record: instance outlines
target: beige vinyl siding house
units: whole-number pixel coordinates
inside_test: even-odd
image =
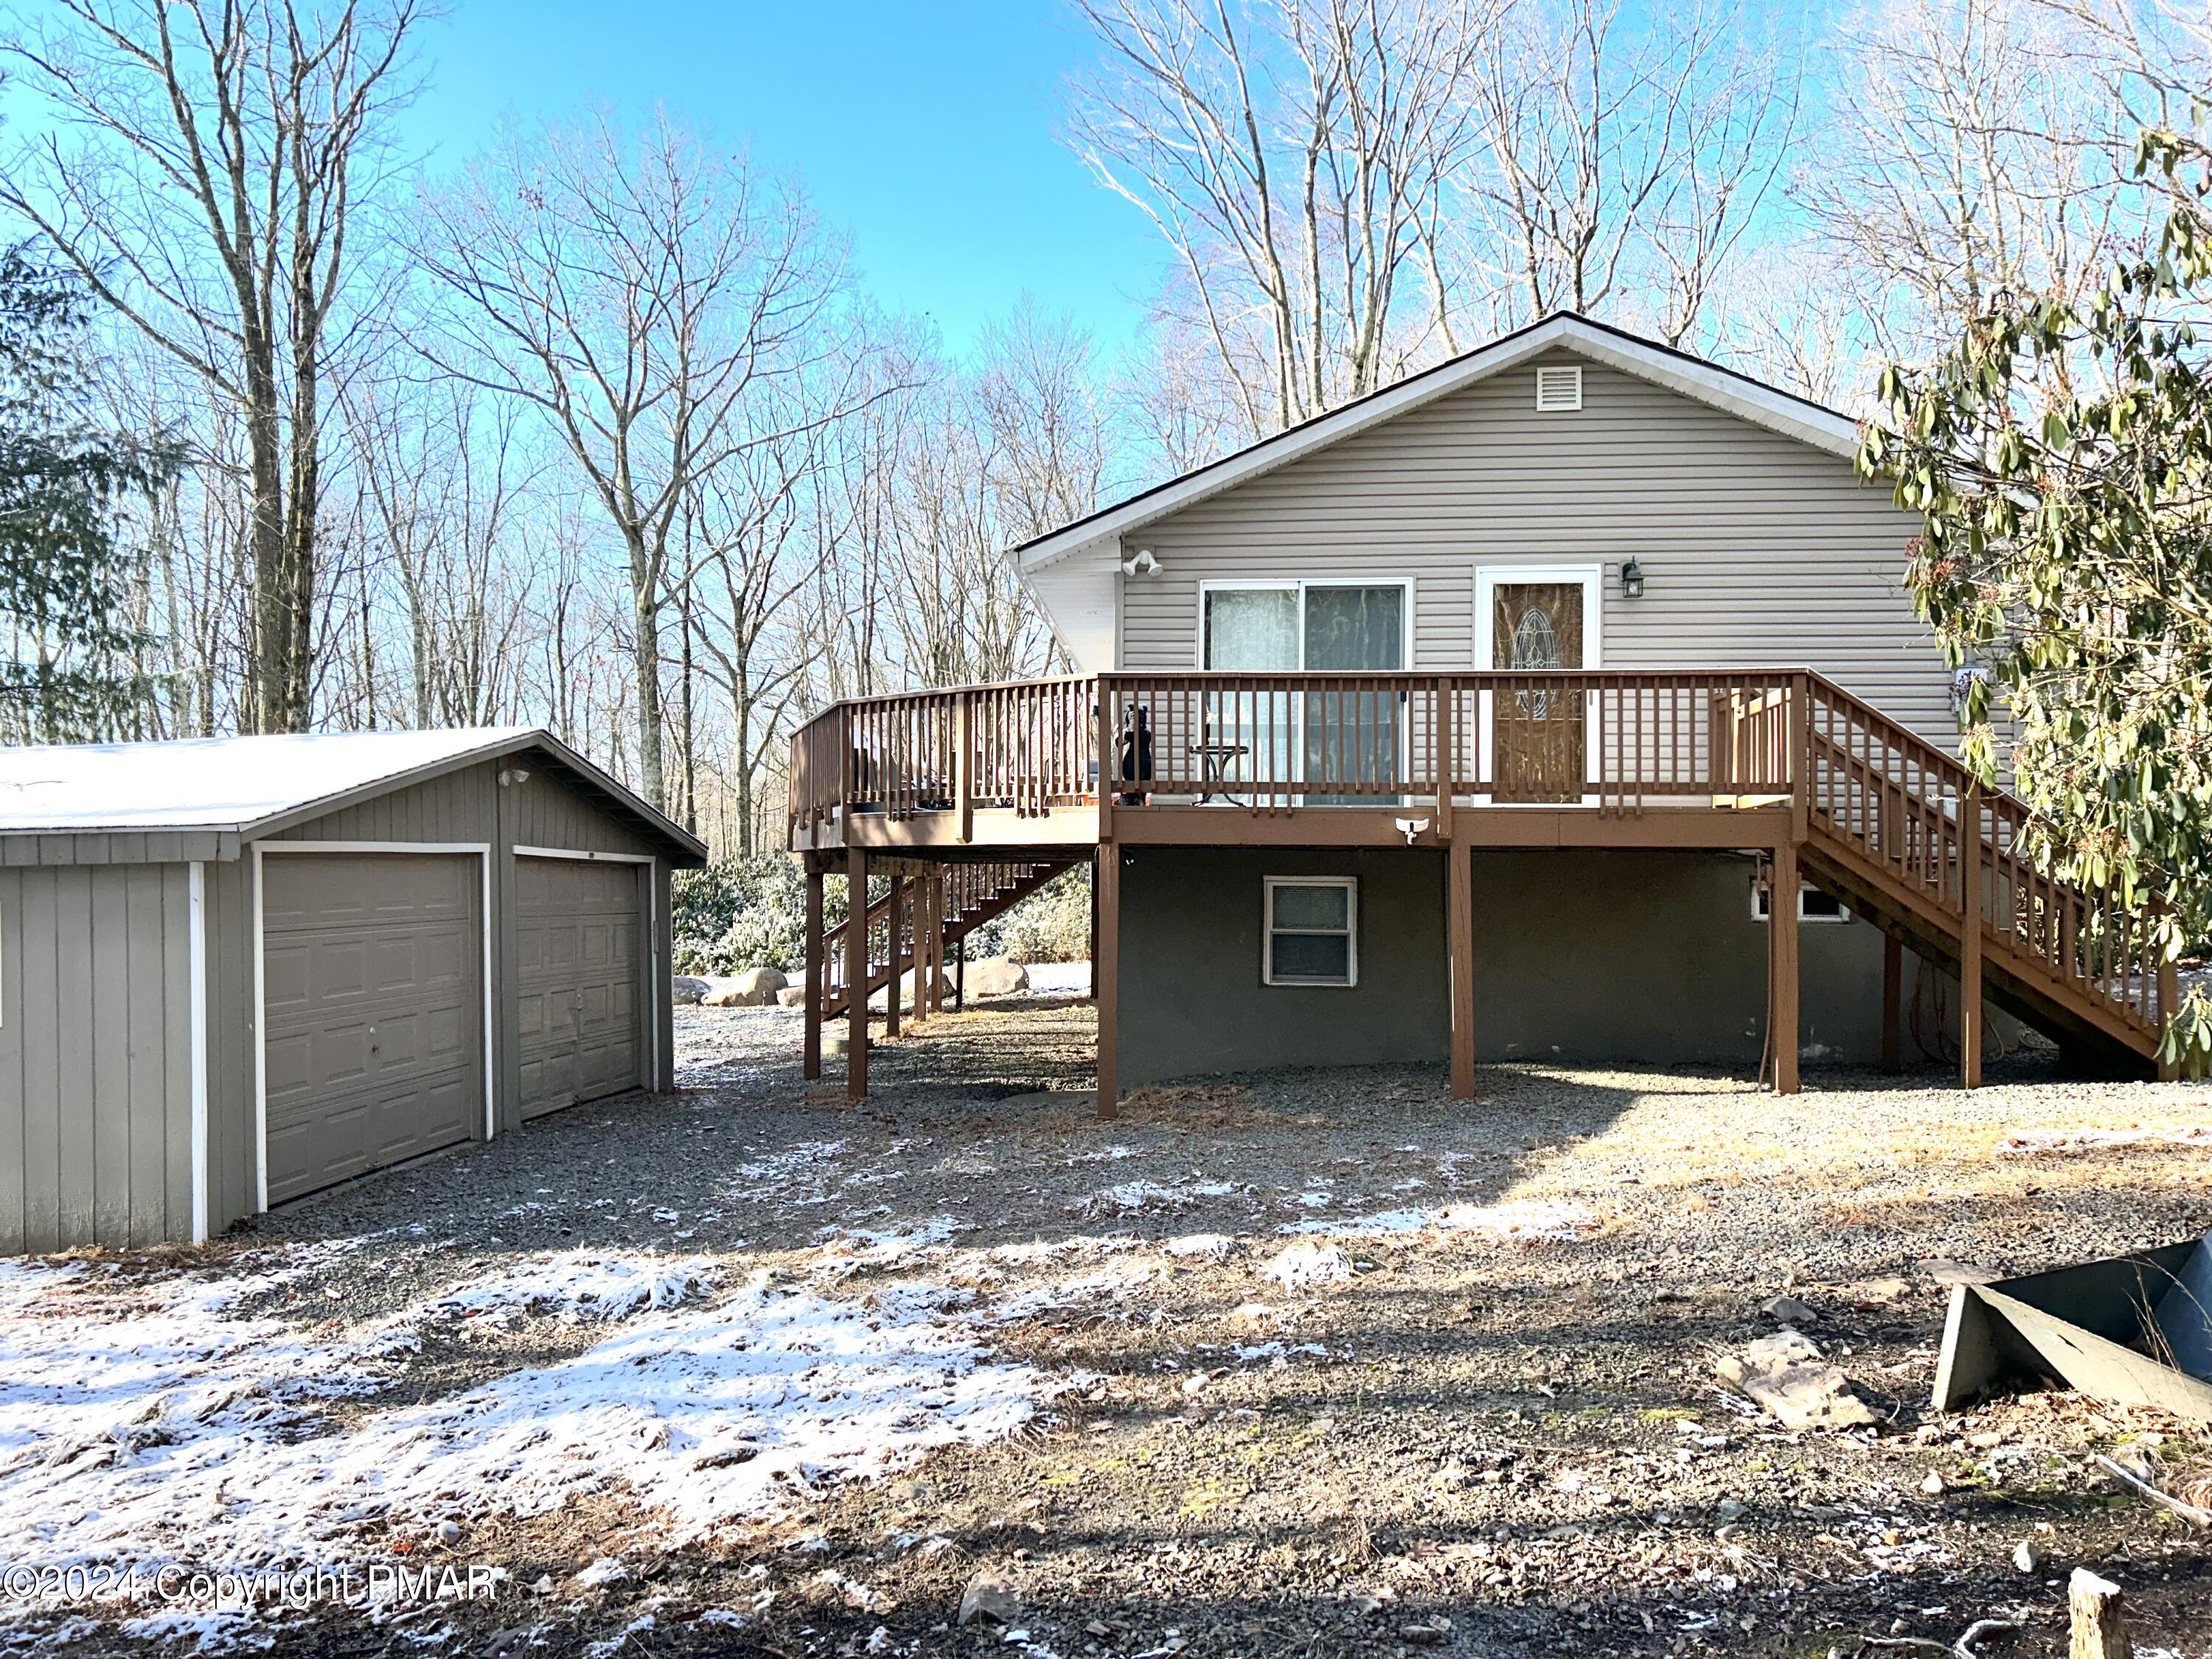
[[[1585,666],[1650,670],[1802,665],[1816,668],[1933,741],[1954,741],[1948,672],[1900,586],[1913,521],[1844,459],[1604,364],[1557,349],[1158,520],[1121,540],[1152,550],[1161,568],[1152,577],[1121,577],[1114,667],[1137,672],[1199,667],[1201,586],[1243,581],[1406,581],[1411,587],[1411,670],[1438,671],[1491,665],[1478,659],[1478,573],[1528,567],[1595,568],[1601,616],[1601,657]],[[1535,370],[1543,364],[1582,367],[1582,408],[1551,414],[1535,409]],[[1620,570],[1633,558],[1645,580],[1640,599],[1622,595]]]
[[[900,882],[932,892],[963,859],[1094,859],[1100,1110],[1128,1083],[1272,1066],[1446,1062],[1454,1094],[1477,1099],[1476,1062],[1722,1064],[1795,1091],[1803,1062],[1955,1065],[1966,1086],[2027,1022],[2081,1062],[2136,1075],[2153,1064],[2177,994],[2170,975],[2123,941],[2146,938],[2133,895],[2056,881],[2022,853],[2027,808],[1959,765],[1949,672],[1902,586],[1916,522],[1856,471],[1859,431],[1844,415],[1653,341],[1562,313],[1048,532],[1011,553],[1077,673],[1057,679],[851,699],[820,711],[793,738],[790,838],[813,881],[890,861],[884,927],[810,938],[809,1076],[833,1006],[848,1019],[848,1096],[866,1094],[865,1003],[823,991],[833,942],[848,985],[890,983],[906,961]]]
[[[1139,675],[1237,670],[1437,673],[1528,665],[1498,635],[1500,595],[1554,588],[1570,613],[1563,665],[1588,670],[1690,673],[1802,666],[1817,671],[1933,744],[1956,746],[1950,675],[1901,586],[1916,521],[1856,469],[1856,432],[1844,417],[1703,361],[1565,315],[1514,335],[1041,538],[1018,552],[1024,578],[1083,670]],[[1224,1067],[1237,1055],[1278,1055],[1279,1064],[1440,1057],[1443,1020],[1406,1013],[1440,997],[1445,979],[1441,860],[1406,853],[1127,851],[1122,857],[1131,963],[1175,960],[1219,990],[1194,1005],[1183,975],[1131,974],[1122,1007],[1122,1075],[1132,1083]],[[1474,854],[1479,1003],[1491,1052],[1504,1057],[1689,1061],[1756,1058],[1763,1036],[1738,994],[1762,973],[1767,926],[1749,908],[1760,861],[1745,853],[1565,849],[1537,855],[1488,850]],[[1264,884],[1291,869],[1343,874],[1374,894],[1368,962],[1378,982],[1327,991],[1272,987],[1244,969],[1263,947]],[[1871,924],[1809,929],[1807,968],[1820,991],[1802,1036],[1808,1054],[1868,1057],[1884,1046],[1882,937]],[[1316,589],[1361,589],[1402,609],[1400,640],[1363,621],[1353,661],[1316,659]],[[1956,1024],[1956,997],[1940,968],[1916,967],[1906,1021],[1938,1045]],[[1289,588],[1270,625],[1226,611],[1233,596]],[[1401,718],[1401,766],[1426,753],[1432,735],[1417,705]],[[1214,735],[1280,751],[1286,740],[1240,726]]]

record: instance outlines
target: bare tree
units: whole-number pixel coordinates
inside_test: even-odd
[[[1888,0],[1850,23],[1836,44],[1843,82],[1832,131],[1821,134],[1818,167],[1802,172],[1793,190],[1826,246],[1831,279],[1860,289],[1864,327],[1886,356],[1915,358],[2006,289],[2074,296],[2103,283],[2116,250],[2141,244],[2146,201],[2129,183],[2138,123],[2109,93],[2107,38],[2063,9],[2027,0]]]
[[[1458,180],[1483,139],[1477,117],[1462,94],[1495,25],[1496,0],[1077,0],[1106,55],[1106,67],[1081,85],[1072,125],[1074,143],[1101,180],[1145,211],[1172,249],[1188,322],[1209,338],[1239,398],[1248,433],[1267,433],[1375,389],[1436,345],[1452,350],[1459,278],[1441,258]]]
[[[353,0],[323,7],[288,0],[53,0],[54,21],[0,45],[54,118],[0,179],[0,202],[33,223],[118,314],[194,372],[239,411],[245,430],[253,600],[252,696],[239,712],[248,729],[302,730],[309,720],[325,372],[352,272],[349,240],[363,189],[375,182],[384,118],[405,94],[402,52],[422,13],[418,0]]]
[[[425,195],[419,256],[451,296],[454,321],[426,348],[443,371],[532,406],[550,422],[623,545],[629,587],[640,778],[647,799],[664,803],[662,634],[672,539],[688,499],[732,458],[781,433],[750,418],[769,390],[838,356],[846,344],[833,313],[846,283],[842,250],[820,233],[793,188],[757,174],[743,158],[715,152],[663,118],[632,140],[603,118],[532,144],[513,137],[449,190]]]
[[[1489,35],[1480,70],[1469,85],[1490,144],[1480,209],[1461,228],[1468,260],[1495,270],[1501,323],[1516,325],[1562,311],[1625,313],[1678,344],[1698,329],[1729,258],[1753,226],[1796,129],[1796,77],[1787,59],[1747,37],[1733,5],[1656,8],[1625,17],[1620,0],[1518,0],[1504,27]]]

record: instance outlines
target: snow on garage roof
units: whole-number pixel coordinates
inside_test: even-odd
[[[258,832],[365,793],[375,793],[474,761],[525,749],[541,750],[678,844],[699,849],[696,840],[541,729],[510,726],[230,737],[129,744],[0,747],[0,835],[191,830]]]

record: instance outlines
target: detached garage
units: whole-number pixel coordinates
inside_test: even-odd
[[[705,862],[703,844],[556,740],[534,729],[226,738],[168,744],[0,749],[0,1251],[204,1239],[241,1217],[370,1171],[514,1130],[543,1113],[671,1082],[669,873]]]

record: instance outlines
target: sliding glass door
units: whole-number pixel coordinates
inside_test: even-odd
[[[1194,772],[1222,783],[1221,796],[1256,805],[1286,805],[1293,793],[1279,787],[1255,796],[1254,787],[1306,781],[1388,786],[1401,776],[1401,714],[1395,691],[1346,684],[1298,690],[1224,687],[1207,693],[1206,730],[1194,744]],[[1344,673],[1397,671],[1404,666],[1407,592],[1403,584],[1364,585],[1312,582],[1207,586],[1202,592],[1202,666],[1211,672]],[[1307,804],[1375,804],[1392,796],[1331,793],[1303,796]]]
[[[1383,787],[1399,782],[1401,713],[1397,690],[1352,684],[1311,689],[1304,694],[1304,777],[1326,783]],[[1405,590],[1400,586],[1310,586],[1304,593],[1304,666],[1316,674],[1397,671],[1403,667]],[[1382,804],[1399,799],[1395,789],[1390,793],[1309,795],[1311,804]]]

